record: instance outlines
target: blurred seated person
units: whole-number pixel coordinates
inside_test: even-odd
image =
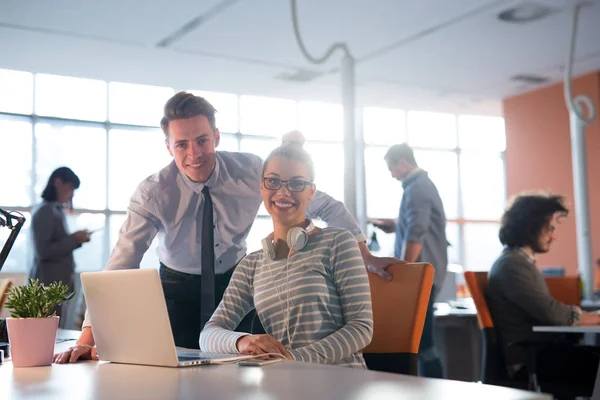
[[[274,231],[263,240],[263,249],[250,254],[243,259],[235,270],[221,302],[200,335],[200,349],[209,352],[255,354],[278,353],[291,360],[363,368],[367,368],[361,350],[371,342],[373,331],[373,318],[369,282],[358,244],[348,230],[330,227],[323,229],[316,228],[306,216],[307,206],[316,193],[314,167],[311,158],[298,141],[284,139],[284,144],[272,152],[264,163],[260,189],[264,205],[272,218]],[[254,308],[267,334],[234,333],[234,328]]]
[[[549,381],[555,379],[560,382],[582,384],[592,390],[598,366],[600,349],[587,346],[579,346],[573,343],[576,335],[533,332],[533,326],[580,325],[600,325],[600,315],[583,312],[578,306],[570,306],[558,301],[551,296],[542,274],[536,267],[536,255],[548,252],[556,237],[556,229],[561,219],[567,216],[568,212],[563,196],[545,194],[522,194],[515,197],[502,217],[499,238],[504,247],[500,256],[493,265],[488,276],[487,301],[495,328],[502,346],[509,377],[516,380],[527,380],[529,375],[525,364],[532,344],[539,350],[536,357],[536,374],[539,380]]]

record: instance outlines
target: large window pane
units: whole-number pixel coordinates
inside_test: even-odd
[[[31,222],[31,215],[26,212],[20,213],[27,219],[15,241],[2,269],[2,272],[24,272],[29,271],[30,265],[29,248],[30,244],[29,237],[29,229]],[[5,227],[0,227],[0,251],[3,247],[12,231]],[[5,209],[5,211],[12,211],[9,209]]]
[[[131,197],[140,182],[149,176],[159,171],[170,163],[172,159],[166,148],[164,135],[161,129],[137,130],[112,129],[109,133],[109,209],[114,210],[126,210]]]
[[[253,224],[246,240],[248,253],[258,250],[262,249],[261,241],[268,235],[273,231],[273,225],[271,217],[259,217],[261,218],[256,218]]]
[[[0,69],[0,111],[5,112],[24,114],[31,114],[33,110],[33,75],[28,72]]]
[[[168,99],[173,96],[174,92],[172,88],[165,87],[141,85],[116,82],[109,83],[109,118],[111,122],[127,124],[143,125],[148,126],[159,126],[161,118],[163,117],[164,106]]]
[[[418,147],[443,148],[455,148],[457,145],[456,122],[455,116],[451,114],[427,112],[415,111],[408,111],[408,141],[411,146]]]
[[[382,257],[393,257],[395,250],[395,233],[386,233],[370,224],[368,223],[366,237],[367,235],[367,242],[371,246],[372,250],[371,249],[372,254]],[[379,249],[372,248],[373,244],[374,236],[377,241],[377,245],[379,246]]]
[[[107,116],[107,85],[105,81],[43,74],[37,74],[35,79],[35,112],[39,115],[95,121],[105,121]]]
[[[0,158],[0,171],[2,171],[2,190],[0,190],[0,205],[9,206],[18,206],[25,207],[31,205],[30,191],[31,181],[32,149],[32,127],[29,120],[11,119],[0,116],[0,143],[3,143]]]
[[[456,218],[458,213],[458,173],[457,156],[455,152],[443,151],[416,150],[415,157],[420,167],[427,171],[431,179],[436,186],[441,197],[447,218]]]
[[[238,116],[238,96],[234,94],[191,90],[190,93],[203,97],[213,105],[217,109],[216,118],[216,126],[220,131],[222,133],[236,133],[239,131]]]
[[[297,102],[290,100],[250,96],[240,96],[240,131],[244,134],[250,134],[280,137],[284,134],[297,128]]]
[[[298,107],[298,114],[300,130],[308,140],[312,139],[330,141],[341,141],[343,138],[343,109],[341,105],[326,103],[301,101]]]
[[[446,226],[446,232],[447,240],[449,244],[447,249],[448,251],[448,264],[461,264],[460,253],[460,243],[459,224],[454,222],[448,222]]]
[[[495,223],[468,223],[464,225],[465,255],[464,267],[468,270],[475,271],[479,270],[486,271],[490,269],[493,263],[499,256],[502,250],[502,246],[498,238],[499,224]]]
[[[105,265],[105,237],[108,233],[104,230],[105,224],[105,218],[104,214],[81,213],[83,214],[75,214],[67,215],[68,232],[72,233],[81,230],[93,231],[90,242],[85,243],[78,249],[73,252],[77,272],[96,271],[103,269]]]
[[[271,151],[279,145],[279,139],[263,139],[243,137],[240,143],[240,151],[255,154],[260,156],[264,161]],[[258,215],[267,216],[268,214],[265,207],[262,201],[260,207],[258,211]]]
[[[369,107],[363,108],[363,134],[365,143],[371,144],[392,145],[402,143],[406,141],[406,133],[405,112],[398,109],[393,109]]]
[[[344,198],[344,153],[342,144],[324,144],[307,142],[304,147],[311,156],[315,169],[315,181],[317,189],[324,192],[338,200],[343,202]]]
[[[493,155],[477,153],[471,153],[463,152],[461,155],[461,174],[463,194],[462,194],[464,213],[464,218],[471,219],[499,220],[503,212],[505,201],[505,183],[504,162],[500,155]]]
[[[264,160],[280,143],[279,139],[262,139],[256,138],[242,137],[240,145],[240,151],[243,152],[255,154],[262,158]]]
[[[464,115],[459,117],[458,121],[459,129],[459,144],[462,149],[477,150],[500,152],[504,151],[506,147],[505,126],[504,119],[499,117],[471,116]]]
[[[221,133],[220,142],[217,148],[217,150],[234,152],[238,152],[239,150],[239,146],[237,138],[233,135],[225,134]]]
[[[110,216],[110,239],[110,247],[109,258],[117,242],[119,235],[120,230],[127,216],[123,214],[118,214]],[[158,239],[155,237],[151,244],[149,248],[144,255],[140,263],[140,268],[149,268],[158,269],[159,265],[159,261],[157,253]]]
[[[367,147],[365,150],[365,171],[366,187],[367,215],[371,218],[397,218],[398,216],[402,192],[402,188],[401,183],[392,177],[388,169],[384,158],[387,148],[379,147]]]
[[[37,143],[36,150],[36,203],[40,200],[40,195],[52,171],[60,166],[66,166],[72,169],[79,177],[81,181],[81,187],[75,192],[74,201],[75,208],[96,209],[105,209],[106,205],[106,132],[104,128],[100,128],[70,124],[61,124],[51,125],[47,123],[37,123],[35,127],[35,135]]]

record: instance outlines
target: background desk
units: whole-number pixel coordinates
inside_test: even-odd
[[[30,399],[42,400],[51,399],[189,399],[193,398],[212,399],[288,399],[292,400],[341,399],[351,400],[424,399],[497,399],[550,400],[551,396],[505,388],[464,382],[430,379],[338,367],[287,361],[263,367],[239,367],[235,365],[207,366],[184,368],[153,367],[93,362],[88,362],[32,368],[13,368],[10,362],[0,366],[0,383],[1,397],[13,400]],[[57,350],[66,348],[73,342],[64,342],[57,344]]]
[[[441,358],[445,377],[449,379],[471,382],[481,381],[481,363],[482,351],[481,334],[478,323],[475,308],[463,309],[452,308],[446,303],[436,303],[435,318],[435,342]]]

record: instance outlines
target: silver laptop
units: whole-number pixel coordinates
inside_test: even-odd
[[[236,354],[213,354],[192,350],[178,351],[175,346],[160,278],[157,269],[132,269],[126,270],[81,273],[81,280],[99,356],[101,360],[120,363],[176,367],[224,363],[251,358],[253,357]]]

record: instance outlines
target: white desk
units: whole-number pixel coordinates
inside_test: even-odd
[[[597,326],[533,326],[533,332],[563,333],[589,333],[600,334],[600,326],[596,325]],[[600,400],[600,366],[599,366],[594,386],[594,392],[593,390],[592,400]]]
[[[396,399],[448,399],[452,398],[469,399],[552,399],[547,395],[493,386],[455,381],[422,378],[339,367],[287,361],[263,367],[240,367],[234,365],[207,366],[183,368],[151,367],[87,361],[81,363],[32,368],[13,368],[10,362],[0,366],[0,397],[14,400],[29,399],[190,399],[263,399],[267,400],[284,399],[297,400],[336,399],[356,400],[375,399],[379,400]],[[72,342],[57,343],[56,349],[66,349]]]
[[[534,326],[533,329],[534,332],[562,333],[593,333],[600,334],[600,326]]]

